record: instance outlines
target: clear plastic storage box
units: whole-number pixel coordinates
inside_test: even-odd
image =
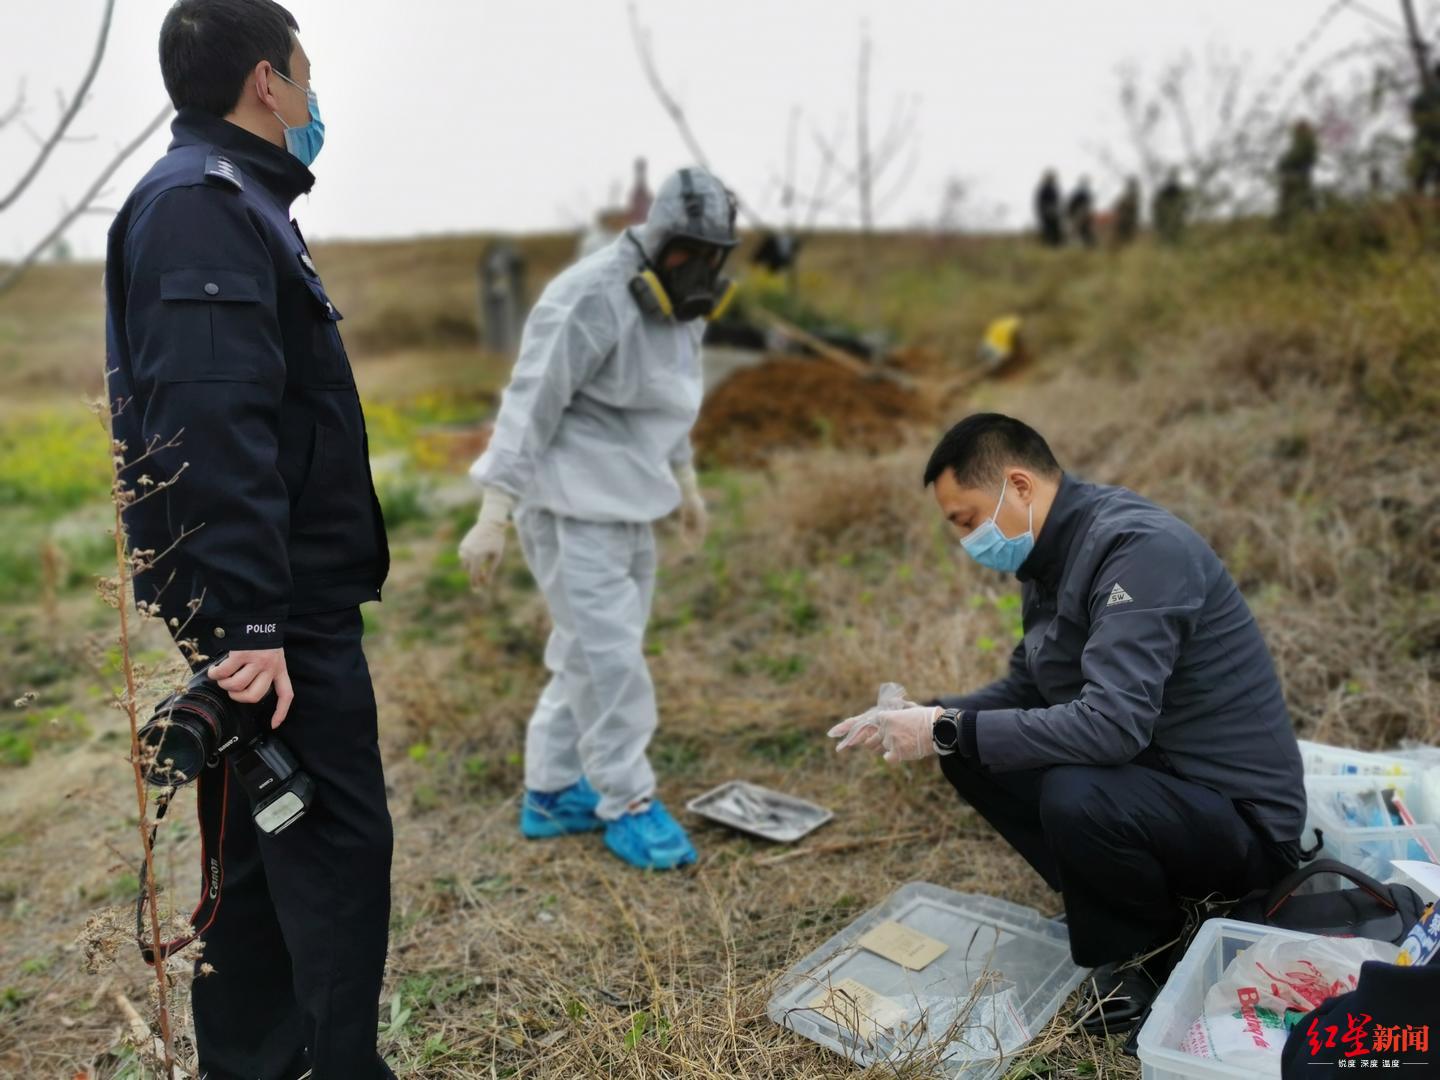
[[[1383,881],[1393,876],[1392,863],[1396,860],[1440,862],[1440,827],[1417,823],[1428,820],[1426,798],[1415,774],[1364,774],[1310,776],[1306,777],[1307,812],[1306,835],[1317,828],[1323,832],[1323,857],[1337,859]],[[1413,815],[1417,825],[1398,825],[1394,810],[1402,805]]]
[[[1143,1080],[1261,1080],[1266,1077],[1280,1078],[1280,1054],[1275,1055],[1273,1070],[1260,1071],[1252,1064],[1231,1064],[1197,1057],[1178,1049],[1196,1019],[1201,1016],[1206,992],[1216,983],[1235,956],[1261,939],[1273,936],[1302,940],[1313,939],[1313,935],[1230,920],[1212,919],[1203,924],[1183,957],[1156,998],[1137,1039]]]
[[[1424,793],[1423,806],[1424,817],[1420,820],[1427,824],[1440,825],[1440,747],[1427,746],[1395,751],[1393,756],[1402,760],[1415,771],[1419,786]]]
[[[1348,830],[1333,836],[1326,834],[1322,852],[1319,857],[1336,859],[1383,882],[1397,876],[1392,863],[1400,861],[1440,862],[1434,855],[1440,855],[1440,827],[1425,825],[1415,826]]]
[[[1299,740],[1304,772],[1308,776],[1347,775],[1398,775],[1413,771],[1413,764],[1404,758],[1327,745],[1306,740]]]
[[[937,1064],[947,1077],[979,1080],[1002,1076],[1009,1062],[1036,1036],[1087,974],[1071,961],[1066,927],[1030,909],[986,896],[960,893],[922,882],[911,882],[801,960],[781,978],[767,1009],[771,1019],[862,1066],[923,1062]],[[902,934],[914,932],[916,940],[946,947],[938,956],[922,955],[918,971],[859,944],[898,923]]]

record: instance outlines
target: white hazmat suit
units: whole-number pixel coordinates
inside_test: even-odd
[[[655,585],[656,553],[652,524],[685,504],[703,518],[693,467],[690,433],[699,413],[703,387],[700,343],[705,323],[646,316],[630,292],[630,280],[645,266],[637,242],[653,261],[671,236],[686,229],[688,216],[674,177],[661,188],[647,222],[564,271],[545,289],[527,321],[512,379],[504,394],[491,443],[470,471],[487,496],[477,528],[503,537],[503,514],[512,502],[523,555],[545,597],[554,625],[544,656],[551,677],[528,724],[525,787],[534,792],[559,792],[585,777],[601,796],[597,816],[612,821],[654,794],[655,778],[645,752],[657,722],[654,691],[642,645]],[[692,169],[692,183],[704,196],[706,212],[723,213],[729,196],[712,176]]]

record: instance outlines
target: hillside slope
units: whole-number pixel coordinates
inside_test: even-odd
[[[842,1062],[774,1026],[763,1014],[772,978],[902,882],[920,879],[1058,911],[1058,898],[926,767],[898,768],[832,753],[822,732],[894,679],[920,694],[971,686],[998,673],[1019,626],[1015,584],[959,558],[919,479],[924,458],[944,424],[978,407],[1015,412],[1049,434],[1066,468],[1093,479],[1127,484],[1181,513],[1224,555],[1264,625],[1299,729],[1308,736],[1369,746],[1440,737],[1440,500],[1434,467],[1440,447],[1440,321],[1434,241],[1405,206],[1322,221],[1291,237],[1249,227],[1198,233],[1185,248],[1052,253],[1021,241],[894,238],[817,237],[788,306],[858,328],[882,327],[926,357],[916,378],[930,407],[856,445],[842,425],[816,422],[814,445],[705,475],[715,528],[703,551],[688,554],[668,537],[649,647],[663,715],[652,753],[672,807],[733,776],[785,789],[835,809],[837,819],[794,856],[701,824],[696,871],[654,879],[623,870],[591,837],[527,845],[515,829],[524,723],[541,683],[545,611],[514,549],[487,606],[470,596],[453,548],[473,509],[445,439],[490,414],[506,365],[474,349],[473,269],[480,238],[328,247],[318,258],[342,310],[383,471],[395,566],[384,604],[367,609],[367,645],[376,679],[397,839],[392,954],[381,1046],[402,1076],[830,1077]],[[0,727],[0,1073],[129,1076],[114,991],[143,1006],[147,979],[124,938],[136,837],[118,714],[104,705],[115,679],[107,610],[92,598],[88,577],[104,563],[104,438],[74,399],[98,382],[98,270],[43,267],[0,305],[0,476],[9,536],[0,549],[0,626],[13,646],[0,659],[6,700],[39,694]],[[1115,1049],[1067,1032],[1064,1015],[1031,1052],[1034,1070],[1055,1077],[1139,1075]],[[1035,359],[1021,374],[965,389],[983,325],[1009,311],[1022,314]],[[179,822],[167,828],[165,871],[176,908],[192,897],[191,837]],[[534,267],[556,267],[569,242],[527,243]],[[153,625],[142,642],[147,659],[164,660],[167,643]],[[120,962],[86,973],[85,951]]]

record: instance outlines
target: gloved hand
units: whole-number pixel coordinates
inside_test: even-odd
[[[682,491],[682,500],[679,511],[681,533],[688,546],[698,549],[702,545],[708,533],[709,522],[708,515],[696,472],[692,464],[688,463],[675,468],[674,473]]]
[[[887,710],[875,709],[837,724],[826,733],[831,737],[841,739],[836,751],[842,751],[856,745],[868,748],[883,747],[885,761],[892,763],[902,761],[919,760],[934,754],[933,725],[943,710],[937,706],[922,706],[907,703],[905,708]]]
[[[469,575],[473,591],[478,593],[487,585],[505,550],[507,522],[515,501],[510,495],[488,487],[484,492],[481,508],[476,522],[461,541],[458,554]]]

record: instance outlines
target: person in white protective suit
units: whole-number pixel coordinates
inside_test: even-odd
[[[526,837],[541,838],[604,828],[606,845],[625,862],[644,868],[667,869],[693,862],[697,855],[685,831],[655,796],[655,777],[645,750],[658,721],[654,690],[642,647],[657,571],[652,523],[680,510],[681,528],[694,543],[704,537],[706,513],[692,461],[690,433],[699,412],[703,389],[700,345],[706,318],[718,314],[734,287],[719,274],[736,241],[734,197],[716,178],[698,167],[681,170],[662,185],[645,221],[563,272],[546,288],[528,319],[510,384],[504,392],[491,443],[470,471],[483,493],[479,519],[460,544],[460,555],[477,589],[485,586],[501,558],[511,511],[524,556],[546,600],[554,626],[544,655],[551,677],[529,721],[521,827]]]

